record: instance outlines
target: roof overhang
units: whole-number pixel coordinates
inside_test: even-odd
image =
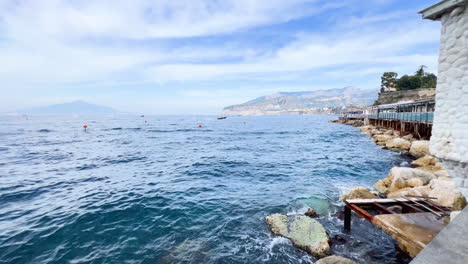
[[[424,20],[425,19],[437,20],[445,13],[450,12],[455,8],[459,6],[462,6],[467,5],[468,1],[466,0],[443,0],[419,12],[422,16]]]

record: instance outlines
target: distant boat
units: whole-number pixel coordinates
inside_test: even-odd
[[[222,120],[228,118],[225,116],[221,116],[216,118],[219,120]]]
[[[144,117],[144,115],[139,116],[142,117]]]

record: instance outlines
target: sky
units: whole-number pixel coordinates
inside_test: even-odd
[[[260,96],[283,92],[338,88],[352,86],[363,89],[380,88],[380,76],[387,71],[395,71],[401,75],[414,73],[419,65],[427,65],[427,71],[437,73],[440,26],[439,22],[423,20],[417,12],[437,2],[434,0],[153,0],[0,0],[0,112],[79,100],[112,107],[121,111],[155,114],[218,114],[226,106],[245,102]]]

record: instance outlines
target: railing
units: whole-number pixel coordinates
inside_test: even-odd
[[[395,120],[410,121],[428,123],[432,123],[433,121],[433,117],[434,113],[432,112],[400,112],[396,113],[387,113],[369,114],[368,117],[372,119],[376,119]]]

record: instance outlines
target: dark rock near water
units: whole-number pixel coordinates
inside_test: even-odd
[[[331,240],[333,244],[340,244],[338,245],[344,244],[346,243],[346,239],[342,236],[340,235],[337,235],[333,236],[332,240]]]
[[[317,211],[316,213],[315,210],[311,208],[308,208],[307,212],[303,215],[313,218],[317,218],[320,217],[318,213],[317,215]]]

